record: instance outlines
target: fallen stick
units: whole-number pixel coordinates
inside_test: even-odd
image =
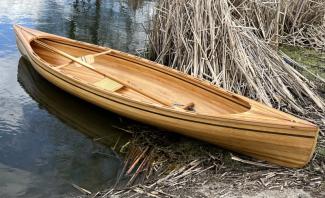
[[[89,195],[93,194],[90,192],[90,191],[83,188],[73,183],[71,185],[78,190],[84,194]]]
[[[233,160],[248,164],[262,167],[273,168],[279,168],[279,166],[267,164],[262,163],[258,162],[255,162],[247,160],[242,159],[236,156],[232,155],[231,158]]]

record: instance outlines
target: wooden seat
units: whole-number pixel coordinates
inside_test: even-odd
[[[123,85],[119,83],[108,78],[103,78],[103,79],[93,84],[94,85],[99,88],[114,92],[122,88],[123,87],[124,87]]]

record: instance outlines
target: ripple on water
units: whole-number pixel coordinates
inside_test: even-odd
[[[22,131],[18,129],[22,126],[22,121],[23,111],[20,103],[12,99],[6,98],[0,98],[0,134],[15,135],[16,135]]]

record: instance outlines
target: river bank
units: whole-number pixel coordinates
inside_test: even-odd
[[[100,197],[187,197],[301,197],[323,197],[325,190],[324,176],[325,170],[325,122],[323,114],[314,110],[313,106],[306,106],[308,114],[297,114],[295,115],[304,118],[316,123],[320,126],[320,132],[316,152],[311,162],[305,167],[301,169],[292,169],[279,167],[219,148],[216,146],[154,128],[136,124],[126,128],[127,131],[132,131],[133,138],[130,144],[131,151],[137,146],[138,151],[125,159],[126,170],[130,170],[130,166],[136,167],[127,174],[124,175],[124,182],[118,184],[113,188],[91,194]],[[309,50],[309,54],[304,56],[306,49],[283,46],[280,48],[288,54],[299,54],[302,56],[293,56],[297,63],[304,64],[308,68],[314,68],[311,72],[315,72],[315,65],[322,67],[324,59],[319,57],[323,57],[324,53],[317,52],[313,50]],[[322,84],[316,84],[320,94],[324,95],[324,90]],[[147,164],[140,169],[137,169],[141,163]],[[323,72],[313,73],[320,76]],[[314,61],[312,65],[308,65],[309,61]],[[316,62],[313,57],[318,57]]]
[[[325,190],[324,178],[325,168],[325,138],[324,134],[325,126],[323,114],[313,110],[313,105],[305,108],[311,110],[306,114],[296,114],[297,116],[302,117],[317,123],[321,129],[318,141],[316,152],[311,162],[305,167],[301,169],[292,169],[279,167],[219,148],[216,146],[147,126],[135,124],[124,129],[132,133],[133,138],[128,149],[134,151],[137,147],[137,151],[126,157],[125,164],[124,180],[113,188],[98,192],[94,192],[89,197],[96,195],[95,197],[275,197],[323,197]],[[297,54],[301,55],[292,57],[300,64],[305,64],[308,69],[312,66],[322,66],[325,59],[319,57],[323,57],[324,53],[308,50],[309,54],[304,56],[306,49],[283,46],[279,48],[289,54]],[[322,86],[318,86],[319,93],[323,96],[324,92]],[[138,168],[143,163],[147,164],[138,170]],[[312,65],[308,65],[309,61],[314,61]],[[320,71],[318,75],[324,75]],[[318,57],[315,62],[314,57]]]
[[[175,136],[156,129],[128,129],[134,132],[134,144],[140,147],[139,151],[130,155],[127,160],[126,172],[130,179],[127,183],[127,187],[116,186],[100,194],[105,196],[162,197],[214,197],[277,196],[281,194],[285,197],[322,197],[324,189],[324,117],[323,113],[324,103],[324,94],[322,72],[321,68],[323,64],[322,42],[314,42],[316,37],[305,34],[296,34],[305,28],[303,21],[312,16],[321,18],[323,11],[309,13],[307,8],[321,6],[310,1],[303,1],[305,6],[298,3],[288,5],[285,0],[280,4],[265,5],[262,0],[257,6],[253,2],[236,3],[232,4],[227,1],[210,1],[201,4],[194,0],[188,0],[183,4],[166,0],[162,0],[159,5],[153,27],[150,34],[151,49],[150,54],[154,60],[192,75],[212,82],[227,89],[250,97],[286,112],[318,124],[321,128],[315,155],[309,164],[301,169],[289,169],[272,165],[220,149],[216,147],[183,137],[179,140]],[[279,46],[280,40],[284,43],[313,48],[320,51],[301,49],[284,46]],[[321,22],[314,20],[315,29],[322,29]],[[285,54],[281,54],[278,47],[294,60],[289,60]],[[253,15],[246,10],[257,10]],[[264,27],[271,33],[266,36]],[[297,12],[293,11],[298,7],[302,8]],[[299,18],[301,23],[296,23],[295,19]],[[279,39],[273,41],[274,35]],[[287,11],[281,13],[282,8]],[[214,7],[209,6],[210,2]]]

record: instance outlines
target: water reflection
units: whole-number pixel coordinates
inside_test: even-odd
[[[10,1],[0,1],[0,52],[0,191],[0,197],[60,197],[79,192],[71,187],[71,183],[75,183],[88,189],[95,191],[103,186],[107,187],[112,184],[121,168],[121,161],[110,148],[119,140],[117,147],[122,145],[126,140],[126,134],[116,130],[112,125],[125,125],[129,122],[120,123],[118,116],[91,105],[64,92],[52,85],[37,74],[26,60],[21,59],[15,43],[15,38],[12,25],[16,23],[33,28],[75,39],[97,44],[104,45],[132,53],[136,53],[136,49],[143,48],[146,35],[143,28],[152,12],[155,1],[145,0],[52,0],[48,1],[36,0],[12,0]],[[100,144],[92,139],[102,137]],[[95,152],[107,153],[106,157]]]
[[[138,0],[131,1],[129,0],[112,0],[108,1],[98,0],[91,0],[87,1],[76,0],[70,3],[68,7],[60,1],[52,1],[49,3],[45,4],[42,10],[52,10],[50,15],[46,12],[42,11],[35,28],[48,32],[64,36],[67,36],[74,39],[111,47],[117,49],[131,53],[135,53],[137,49],[144,47],[144,41],[146,38],[146,34],[143,26],[146,26],[149,19],[152,14],[154,3],[154,1]]]
[[[132,9],[133,12],[136,12],[139,8],[143,7],[144,3],[144,1],[142,0],[128,0],[128,6],[131,10]]]
[[[128,139],[128,134],[122,132],[117,128],[121,123],[121,118],[117,115],[93,105],[67,93],[52,84],[39,75],[29,62],[22,57],[19,61],[18,70],[18,81],[24,89],[33,99],[39,103],[40,108],[44,108],[49,112],[70,126],[92,138],[110,147],[114,146],[118,148],[122,145],[125,144]],[[117,140],[119,140],[118,144],[116,145]]]
[[[37,101],[42,112],[35,113],[35,108],[26,105],[21,109],[20,118],[16,118],[20,122],[15,130],[21,132],[15,136],[2,134],[0,150],[1,161],[0,164],[0,195],[4,196],[15,197],[19,195],[23,197],[33,197],[36,195],[46,196],[63,195],[76,191],[71,187],[71,183],[75,183],[88,189],[95,191],[113,184],[121,168],[121,159],[109,148],[114,146],[118,148],[127,142],[127,134],[122,133],[111,126],[120,125],[120,119],[116,115],[103,110],[66,93],[49,83],[39,75],[25,59],[21,58],[18,67],[18,81],[27,93],[36,101]],[[88,138],[84,138],[78,131],[83,133],[92,138],[101,138],[102,142],[109,147],[106,147]],[[57,118],[54,118],[46,112],[48,112]],[[16,186],[14,189],[7,186]],[[57,120],[58,117],[61,121]]]

